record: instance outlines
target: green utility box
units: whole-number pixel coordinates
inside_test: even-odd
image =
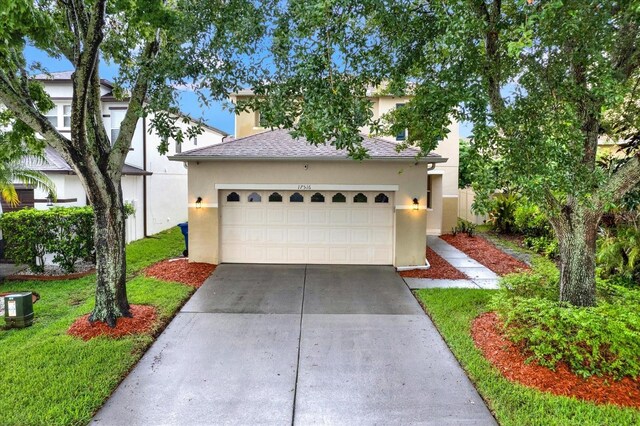
[[[24,328],[32,325],[34,313],[33,311],[32,292],[22,292],[6,295],[4,298],[4,315],[7,326],[15,328]]]

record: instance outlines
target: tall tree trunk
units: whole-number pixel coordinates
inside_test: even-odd
[[[560,301],[569,303],[579,307],[595,306],[596,302],[595,267],[597,230],[600,214],[583,207],[565,206],[560,218],[555,218],[552,222],[559,243],[560,255]]]
[[[123,209],[122,191],[119,178],[112,180],[101,175],[94,178],[102,188],[88,187],[88,195],[94,210],[95,222],[95,238],[97,281],[95,307],[89,318],[89,322],[102,321],[115,328],[116,320],[120,316],[131,317],[130,308],[127,298],[126,289],[125,227],[125,219]]]

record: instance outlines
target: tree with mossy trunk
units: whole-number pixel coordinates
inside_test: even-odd
[[[479,165],[482,158],[491,161],[492,167],[480,167],[473,184],[480,197],[479,207],[486,207],[489,196],[504,181],[544,208],[559,241],[561,265],[560,300],[578,306],[595,305],[595,246],[598,224],[604,210],[640,182],[640,163],[638,147],[640,76],[640,5],[639,1],[542,0],[472,0],[433,2],[413,1],[292,1],[277,14],[272,50],[277,71],[273,79],[255,88],[258,96],[247,107],[263,109],[262,116],[274,125],[283,125],[317,143],[329,142],[349,149],[354,157],[366,157],[357,134],[362,127],[392,135],[408,128],[405,144],[417,146],[425,154],[443,140],[452,119],[473,122],[474,164]],[[412,100],[380,120],[372,120],[366,86],[394,95],[412,94]],[[598,143],[606,139],[628,143],[623,165],[613,172],[596,167]]]
[[[125,218],[121,185],[122,170],[139,117],[150,115],[151,128],[164,141],[158,149],[166,153],[170,139],[178,143],[198,132],[197,127],[182,131],[176,122],[177,89],[186,87],[198,93],[202,102],[223,97],[243,84],[243,76],[259,74],[247,64],[245,56],[255,49],[263,31],[258,8],[250,1],[203,2],[196,0],[163,1],[77,0],[0,0],[0,104],[4,105],[3,117],[11,128],[4,135],[2,149],[21,149],[25,141],[41,140],[58,151],[78,175],[94,212],[97,280],[95,307],[89,321],[103,321],[114,327],[118,317],[131,315],[126,293]],[[42,84],[32,78],[34,73],[47,71],[39,64],[26,62],[24,51],[28,45],[67,61],[72,69],[71,133],[63,135],[43,116],[53,105]],[[113,95],[128,102],[128,108],[116,139],[111,142],[102,120],[100,70],[101,60],[119,68]]]

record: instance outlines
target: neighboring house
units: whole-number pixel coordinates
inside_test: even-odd
[[[449,232],[457,224],[458,212],[458,196],[459,142],[459,125],[456,121],[452,121],[447,138],[439,143],[433,153],[438,154],[447,159],[445,163],[438,163],[433,170],[429,170],[428,179],[425,184],[428,192],[427,209],[427,235],[438,235]],[[409,102],[410,97],[396,97],[389,95],[381,95],[373,89],[368,89],[367,95],[372,103],[373,119],[379,118],[397,107]],[[262,132],[268,129],[261,122],[260,113],[256,111],[245,111],[236,116],[235,127],[235,137],[240,138]],[[380,136],[376,138],[398,143],[404,141],[408,135],[404,132],[395,136]],[[236,102],[253,96],[253,91],[245,90],[232,95],[232,101]],[[361,132],[366,135],[368,129],[362,127]]]
[[[416,161],[418,150],[409,148],[397,153],[396,138],[375,138],[363,134],[363,144],[371,158],[358,162],[348,158],[346,151],[328,145],[312,146],[303,138],[293,139],[287,130],[263,128],[258,112],[244,112],[236,116],[235,139],[217,145],[175,154],[171,160],[187,162],[189,179],[189,258],[195,262],[226,263],[384,264],[406,269],[425,266],[426,232],[437,234],[454,226],[457,220],[458,126],[455,122],[448,137],[435,152]],[[379,116],[409,99],[381,96],[372,98],[375,116]],[[254,95],[248,91],[236,94],[232,100]]]
[[[184,150],[221,143],[228,134],[215,128],[188,118],[189,123],[179,123],[185,127],[196,124],[202,125],[203,133],[196,138],[186,141],[180,147],[175,143],[170,143],[168,155],[161,155],[157,150],[161,140],[157,135],[149,131],[148,124],[151,116],[139,120],[123,170],[122,186],[124,201],[133,204],[136,214],[127,220],[127,240],[130,241],[165,230],[187,219],[187,170],[183,164],[169,161],[167,157]],[[57,199],[54,203],[44,191],[36,190],[32,197],[35,208],[44,209],[54,206],[87,206],[86,194],[76,173],[53,148],[47,147],[45,153],[45,161],[27,163],[31,168],[44,172],[55,182],[57,191]],[[45,115],[58,129],[63,135],[70,136],[70,112],[72,93],[71,72],[62,72],[49,75],[39,75],[34,78],[43,83],[56,107]],[[128,101],[118,100],[112,95],[113,83],[101,79],[102,107],[104,124],[111,139],[115,139],[118,135],[120,124],[127,110]]]

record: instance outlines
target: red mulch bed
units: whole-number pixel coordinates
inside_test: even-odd
[[[199,288],[203,283],[212,273],[215,269],[216,265],[205,263],[189,263],[187,259],[170,259],[154,264],[145,270],[146,276],[168,281],[176,282]]]
[[[130,310],[131,310],[132,318],[121,317],[116,320],[116,327],[112,328],[103,322],[97,321],[92,324],[88,321],[89,314],[83,316],[77,319],[68,330],[69,335],[80,338],[86,341],[98,336],[107,336],[116,338],[134,334],[139,334],[148,332],[152,330],[156,320],[156,310],[153,306],[139,305],[131,305]]]
[[[570,371],[566,364],[562,363],[558,364],[555,372],[534,362],[525,364],[526,357],[520,348],[510,341],[501,333],[499,320],[495,312],[488,312],[477,317],[472,324],[471,334],[476,345],[484,355],[508,380],[557,395],[572,397],[601,404],[612,404],[620,406],[640,408],[640,380],[634,380],[627,377],[617,381],[611,377],[601,377],[593,376],[587,379],[583,379]]]
[[[505,253],[488,241],[483,238],[478,236],[470,237],[465,234],[456,234],[458,235],[447,234],[439,237],[451,245],[467,254],[468,256],[482,264],[497,274],[501,276],[511,273],[525,271],[531,269],[525,263]]]
[[[410,278],[448,279],[469,279],[466,275],[451,265],[434,251],[428,247],[426,251],[426,257],[430,265],[430,269],[417,269],[400,272],[400,276]]]

